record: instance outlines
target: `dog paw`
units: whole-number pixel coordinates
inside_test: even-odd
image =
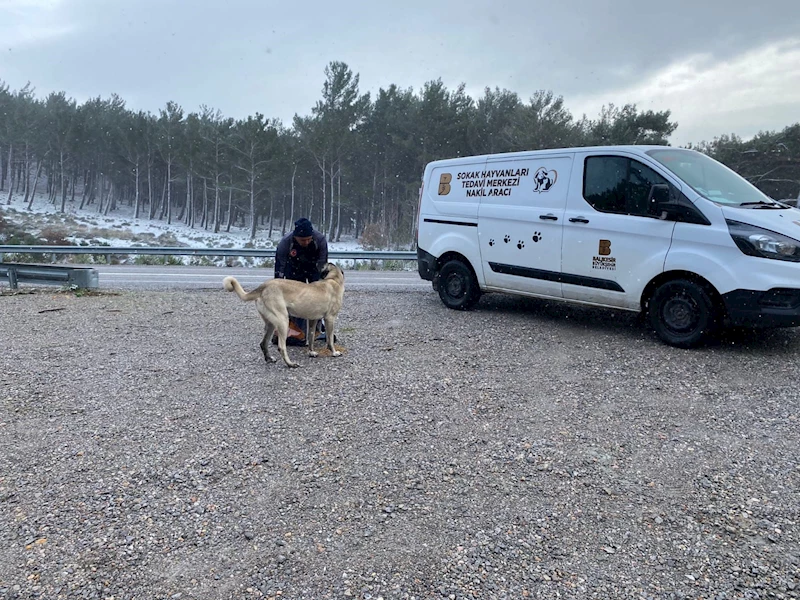
[[[503,239],[505,243],[507,243],[511,241],[511,236],[509,235],[505,235]]]
[[[339,351],[333,351],[332,354],[332,356],[337,357],[342,355],[343,354]]]
[[[292,368],[296,368],[300,367],[300,364],[298,363],[287,363],[287,367]]]
[[[525,245],[523,241],[519,240],[517,244],[518,249],[520,249],[524,248],[524,244]]]
[[[315,352],[310,352],[309,351],[308,356],[313,358],[318,356],[318,352],[314,351]]]
[[[532,239],[533,242],[538,243],[542,238],[542,234],[539,232],[534,232]]]

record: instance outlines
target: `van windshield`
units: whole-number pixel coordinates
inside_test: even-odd
[[[772,200],[752,184],[717,161],[699,152],[689,150],[671,149],[656,149],[645,152],[656,160],[707,199],[720,204],[738,206],[782,207],[782,205]]]

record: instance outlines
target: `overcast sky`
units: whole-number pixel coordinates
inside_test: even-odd
[[[0,78],[16,91],[30,80],[39,98],[60,90],[79,101],[118,93],[131,109],[155,112],[172,99],[191,112],[206,104],[236,119],[258,112],[289,125],[294,114],[307,115],[321,94],[325,66],[334,59],[346,62],[360,77],[361,91],[373,93],[392,84],[418,91],[425,82],[439,78],[451,89],[463,82],[474,99],[480,96],[486,86],[515,90],[525,101],[539,88],[561,95],[574,116],[596,117],[602,105],[636,103],[640,109],[670,110],[680,126],[670,140],[675,146],[709,139],[727,132],[749,137],[761,130],[773,130],[800,121],[800,0],[762,0],[756,3],[731,0],[567,0],[543,2],[536,0],[379,1],[137,0],[0,0]]]

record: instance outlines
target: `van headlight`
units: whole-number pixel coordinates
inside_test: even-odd
[[[758,257],[795,262],[800,262],[800,241],[778,233],[751,225],[731,220],[726,220],[729,231],[735,243],[744,254]]]

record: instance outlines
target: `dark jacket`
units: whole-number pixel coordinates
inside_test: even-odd
[[[320,271],[328,261],[328,250],[326,237],[315,229],[312,233],[312,242],[305,248],[295,242],[293,231],[282,238],[277,247],[275,261],[275,278],[282,278],[303,281],[316,281],[320,279]]]

